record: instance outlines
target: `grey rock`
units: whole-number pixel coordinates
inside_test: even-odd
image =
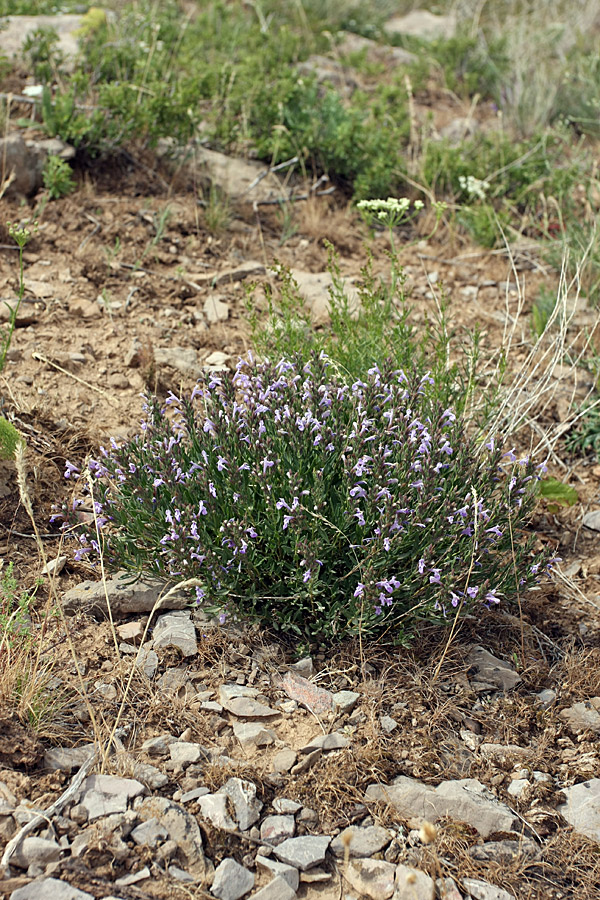
[[[299,775],[311,768],[320,758],[322,754],[321,748],[317,748],[304,755],[301,759],[291,770],[291,775]]]
[[[583,515],[583,526],[595,531],[600,531],[600,510],[596,510]]]
[[[153,817],[167,830],[170,840],[176,843],[179,851],[183,856],[186,867],[195,875],[204,876],[206,868],[201,833],[196,819],[181,806],[166,798],[152,797],[144,800],[136,811],[140,820],[145,821]]]
[[[290,665],[290,669],[300,675],[306,678],[310,678],[312,676],[314,669],[313,659],[310,657],[305,657]]]
[[[50,28],[56,31],[58,38],[57,49],[64,58],[66,65],[73,64],[73,59],[79,53],[78,33],[82,26],[83,14],[57,14],[52,15],[13,15],[0,19],[3,28],[2,35],[2,46],[3,54],[10,58],[21,59],[24,42],[38,29],[45,29]]]
[[[485,843],[471,847],[468,852],[473,859],[484,861],[492,861],[500,864],[505,865],[519,858],[534,859],[539,855],[537,845],[530,839],[522,837],[518,840],[505,840]]]
[[[43,173],[48,154],[58,155],[66,159],[72,158],[75,150],[57,139],[48,140],[31,140],[25,141],[19,132],[15,132],[0,138],[0,155],[3,161],[3,175],[10,180],[5,190],[5,196],[9,197],[26,196],[33,196],[43,184]],[[4,49],[5,35],[3,31],[2,36],[2,45]]]
[[[259,723],[233,722],[233,731],[236,738],[244,748],[261,747],[267,746],[274,743],[277,738],[276,733],[272,730]]]
[[[71,845],[71,856],[75,859],[87,852],[88,848],[101,844],[115,860],[124,860],[130,855],[130,849],[123,839],[129,836],[133,822],[124,813],[117,813],[98,819],[90,825],[76,834]]]
[[[560,711],[559,716],[569,727],[576,734],[589,730],[600,733],[600,697],[595,697],[588,700],[576,703],[570,707]]]
[[[397,721],[391,717],[387,715],[382,715],[380,718],[380,724],[382,731],[386,734],[391,734],[398,726]]]
[[[353,54],[365,51],[368,61],[397,65],[407,65],[413,63],[417,58],[414,54],[401,48],[389,46],[351,32],[341,32],[341,39],[337,45],[337,52],[343,55]]]
[[[88,776],[83,783],[81,791],[81,804],[87,809],[89,821],[115,813],[121,813],[126,811],[129,800],[146,792],[145,786],[136,780],[101,774]]]
[[[130,573],[121,572],[106,580],[106,588],[113,616],[120,616],[148,612],[152,610],[160,597],[167,593],[166,584],[163,580],[142,579],[132,583]],[[108,613],[104,586],[102,582],[84,581],[63,594],[63,608],[69,613],[84,612],[95,617],[104,618]],[[191,598],[183,593],[175,593],[168,598],[167,608],[171,610],[186,608],[189,604]]]
[[[472,680],[480,683],[482,689],[494,689],[504,691],[512,690],[522,679],[508,663],[495,657],[482,647],[474,646],[467,657],[467,665],[475,671],[477,678]]]
[[[268,171],[268,167],[255,162],[227,156],[221,153],[198,146],[195,150],[196,157],[193,171],[199,174],[201,179],[206,178],[210,184],[218,186],[231,200],[244,200],[248,202],[277,200],[282,197],[282,187],[276,176]]]
[[[509,795],[518,799],[526,788],[528,787],[530,783],[527,779],[514,779],[507,788],[507,792]]]
[[[319,749],[325,751],[344,749],[350,745],[350,739],[338,732],[330,734],[320,734],[311,740],[307,745],[300,749],[300,753],[304,754],[311,753],[315,750]]]
[[[406,35],[420,38],[426,40],[432,40],[440,38],[448,39],[454,36],[457,25],[455,14],[445,15],[437,15],[422,9],[416,9],[403,16],[395,16],[385,22],[385,28],[388,33],[396,35]]]
[[[96,748],[94,744],[87,744],[82,746],[74,748],[53,748],[45,752],[44,757],[44,762],[45,768],[49,771],[57,771],[62,770],[70,772],[81,767],[94,753]]]
[[[115,884],[123,887],[135,884],[141,881],[148,879],[151,875],[150,870],[146,865],[144,867],[135,872],[120,877],[115,880]]]
[[[344,871],[344,876],[351,886],[362,896],[377,900],[389,900],[394,893],[396,868],[394,864],[382,860],[368,859],[359,859],[352,862]]]
[[[266,817],[261,824],[260,831],[260,838],[264,842],[275,846],[281,844],[285,840],[293,837],[295,830],[295,820],[293,815],[272,815]]]
[[[362,858],[371,857],[386,847],[392,841],[392,834],[386,829],[377,825],[364,827],[352,826],[343,830],[331,843],[331,850],[336,857],[343,858],[348,846],[350,858]]]
[[[437,895],[441,900],[463,900],[463,897],[452,878],[448,877],[436,879]]]
[[[566,803],[559,806],[558,810],[568,823],[572,825],[576,832],[600,843],[600,778],[595,778],[563,789],[566,799]]]
[[[297,755],[291,748],[286,748],[276,753],[272,760],[272,768],[274,772],[281,773],[290,771],[296,763]]]
[[[205,316],[210,324],[226,321],[229,317],[230,311],[230,306],[217,295],[212,295],[206,298],[203,309]]]
[[[245,831],[258,821],[263,804],[256,796],[257,790],[253,783],[233,776],[221,787],[217,793],[226,795],[232,802],[236,819],[240,830]]]
[[[164,757],[169,756],[169,748],[171,744],[177,742],[178,739],[174,736],[169,734],[162,735],[151,738],[143,742],[140,749],[152,757]]]
[[[169,744],[169,751],[171,759],[174,763],[181,766],[198,762],[206,757],[206,752],[202,746],[196,743],[180,741]]]
[[[200,808],[202,816],[210,821],[216,827],[228,832],[234,832],[238,830],[237,824],[229,815],[227,805],[227,797],[223,794],[209,794],[198,798],[198,805]]]
[[[273,800],[273,807],[277,813],[284,814],[294,814],[302,808],[301,804],[295,801],[282,797],[278,797]]]
[[[434,883],[431,877],[423,872],[415,868],[401,864],[396,867],[395,882],[396,889],[393,895],[393,900],[431,900],[435,895],[435,888]]]
[[[218,696],[221,704],[225,705],[233,699],[240,697],[246,697],[255,698],[259,693],[258,689],[247,685],[227,684],[221,684],[218,689]]]
[[[555,700],[557,696],[556,691],[548,688],[543,690],[535,695],[537,702],[545,709],[549,709]]]
[[[254,875],[231,858],[226,858],[220,864],[215,871],[213,883],[210,890],[213,895],[221,900],[238,900],[250,891],[254,885]]]
[[[515,900],[514,895],[497,886],[481,880],[469,878],[462,878],[463,887],[470,892],[469,893],[474,900]]]
[[[237,697],[222,702],[225,709],[237,717],[252,718],[267,718],[279,715],[279,712],[258,701],[248,697]]]
[[[158,617],[153,634],[153,646],[155,650],[173,648],[179,650],[183,657],[195,656],[197,652],[197,644],[195,627],[190,617],[190,612],[181,610],[166,613]]]
[[[160,822],[154,817],[147,820],[132,830],[131,835],[136,844],[153,848],[168,839],[168,832]]]
[[[17,889],[11,893],[10,900],[95,900],[92,894],[80,890],[63,881],[53,878],[45,878],[38,881],[34,881],[29,884]]]
[[[295,900],[296,892],[284,878],[278,875],[267,885],[252,895],[252,900]]]
[[[25,837],[18,847],[14,854],[10,858],[10,863],[15,866],[22,869],[27,869],[33,865],[39,866],[43,869],[47,864],[60,860],[61,849],[57,842],[53,840],[35,836]]]
[[[448,816],[458,821],[464,821],[473,826],[485,838],[497,832],[515,832],[520,830],[517,816],[509,807],[497,800],[491,792],[478,781],[474,779],[465,779],[443,782],[437,788],[432,788],[415,779],[404,776],[400,776],[389,785],[376,784],[368,787],[366,793],[366,801],[378,800],[389,803],[399,812],[408,818],[421,818],[427,820]]]
[[[176,370],[185,375],[197,378],[201,375],[202,369],[197,352],[194,348],[176,347],[163,347],[154,349],[154,358],[157,365],[162,366],[167,366]]]
[[[278,876],[284,879],[294,891],[298,891],[299,881],[299,875],[298,870],[294,867],[260,855],[255,858],[256,865],[270,871],[274,877]]]
[[[333,701],[338,711],[342,714],[347,714],[352,713],[361,695],[353,691],[343,690],[333,694]]]
[[[208,355],[204,361],[203,365],[203,369],[213,372],[217,372],[227,370],[227,363],[230,359],[230,356],[222,351],[214,351]]]
[[[353,75],[350,69],[337,60],[318,54],[313,54],[297,65],[299,73],[304,76],[314,77],[318,84],[329,84],[335,87],[337,93],[344,97],[349,97],[359,87],[359,83]]]
[[[195,878],[191,875],[177,866],[171,865],[168,870],[169,873],[174,879],[183,883],[187,883],[194,882]]]
[[[210,792],[208,788],[203,786],[200,786],[184,793],[183,793],[179,799],[180,803],[187,803],[196,800],[200,797],[208,795]]]
[[[331,837],[321,836],[304,836],[287,839],[273,851],[280,861],[304,871],[321,864],[324,860],[327,849],[331,841]]]
[[[132,773],[136,780],[142,782],[145,786],[151,790],[157,790],[165,786],[169,780],[168,776],[155,767],[151,765],[139,762],[133,760]]]

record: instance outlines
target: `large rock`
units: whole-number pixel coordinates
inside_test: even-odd
[[[155,650],[174,649],[178,650],[184,658],[196,655],[197,651],[197,644],[195,627],[191,619],[191,612],[183,610],[179,610],[163,614],[157,620],[153,634],[153,646]]]
[[[481,880],[469,878],[463,878],[463,884],[464,888],[469,891],[470,896],[475,900],[515,900],[514,895],[497,886]]]
[[[592,839],[600,842],[600,778],[595,778],[563,789],[566,799],[566,803],[559,806],[558,810],[566,820],[574,827],[575,831]]]
[[[54,840],[33,836],[27,836],[21,843],[10,859],[10,863],[21,869],[28,869],[31,865],[40,867],[40,871],[44,869],[46,865],[58,861],[60,857],[61,849],[59,845]]]
[[[213,883],[211,887],[211,893],[220,900],[239,900],[254,887],[254,875],[231,858],[226,858],[220,864],[215,871]]]
[[[304,836],[295,838],[288,838],[273,851],[280,861],[303,871],[318,865],[324,861],[327,849],[331,841],[331,837],[321,836]]]
[[[359,894],[372,900],[388,900],[393,895],[395,888],[395,877],[396,867],[393,863],[372,859],[360,859],[350,864],[344,872],[344,877]]]
[[[395,881],[396,885],[396,889],[392,900],[430,900],[435,896],[434,883],[431,877],[425,873],[417,869],[401,864],[399,864],[396,869]]]
[[[463,821],[475,828],[485,838],[497,833],[505,833],[520,832],[519,819],[510,808],[496,799],[492,793],[478,781],[474,779],[465,779],[443,782],[437,788],[432,788],[415,779],[405,776],[399,776],[391,785],[375,784],[368,787],[365,796],[366,801],[380,801],[391,804],[403,817],[430,820],[448,816],[457,821]]]
[[[169,588],[165,581],[158,579],[141,579],[135,582],[131,573],[119,572],[104,582],[84,581],[63,594],[63,607],[67,613],[82,612],[103,619],[108,613],[106,595],[110,603],[112,615],[117,616],[149,612],[153,610],[159,599],[165,595]],[[164,608],[171,610],[182,609],[190,605],[190,596],[179,592],[169,596]],[[157,608],[163,608],[160,604]]]
[[[83,783],[81,790],[81,804],[88,811],[88,821],[115,813],[122,813],[126,811],[129,800],[146,793],[146,787],[136,780],[103,774],[95,774],[87,777]]]
[[[472,680],[472,686],[479,691],[491,690],[506,691],[513,689],[522,679],[510,664],[495,657],[481,646],[473,646],[467,658],[467,663],[473,675]]]
[[[560,718],[566,722],[573,732],[578,733],[589,730],[600,733],[600,697],[594,697],[589,700],[576,703],[570,707],[562,710],[559,714]]]
[[[19,132],[13,132],[0,139],[0,160],[2,160],[2,174],[11,180],[4,192],[7,197],[24,196],[32,196],[40,189],[43,183],[43,172],[48,156],[53,155],[67,160],[73,158],[75,152],[73,148],[56,138],[37,140],[25,140]],[[4,41],[4,33],[1,40]]]
[[[350,858],[365,858],[373,856],[389,844],[392,839],[392,835],[386,828],[376,825],[365,827],[351,826],[345,829],[332,841],[331,850],[336,857],[343,858],[348,847]]]
[[[39,881],[34,881],[27,885],[12,892],[10,896],[10,900],[94,900],[93,895],[87,892],[82,891],[74,887],[67,883],[54,878],[45,878]]]

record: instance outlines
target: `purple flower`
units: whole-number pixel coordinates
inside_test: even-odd
[[[356,508],[353,514],[357,519],[358,524],[360,527],[364,527],[366,523],[364,517],[364,515],[360,508]]]
[[[514,448],[513,447],[510,451],[506,452],[503,456],[503,458],[507,458],[508,460],[512,462],[516,462],[517,458],[514,452]]]
[[[440,452],[444,452],[448,455],[452,455],[453,454],[453,450],[448,440],[446,440],[442,446],[440,448]]]
[[[286,530],[291,522],[295,519],[292,515],[284,515],[283,520],[283,530]]]
[[[262,460],[263,475],[266,474],[267,469],[272,467],[276,464],[271,460],[266,457]]]
[[[222,471],[228,467],[228,462],[225,457],[221,456],[219,456],[217,462],[217,467],[218,471]]]
[[[461,601],[459,595],[452,591],[450,592],[451,602],[453,607],[456,608]]]
[[[424,574],[426,564],[424,559],[422,557],[418,562],[418,570],[419,574]]]
[[[496,604],[496,605],[500,603],[500,599],[495,595],[495,590],[491,590],[486,593],[484,600],[489,604]]]
[[[356,598],[362,597],[364,594],[364,590],[365,586],[364,584],[359,582],[354,592],[353,596]]]
[[[310,580],[311,576],[311,569],[307,568],[306,572],[304,574],[303,578],[303,582],[306,583]]]
[[[65,465],[65,470],[64,475],[65,479],[69,479],[73,476],[78,477],[80,473],[79,468],[68,460],[66,460]]]
[[[439,568],[434,568],[430,570],[433,574],[429,578],[430,583],[440,584],[441,583],[440,579],[440,575],[441,571]]]
[[[497,538],[501,538],[503,536],[503,532],[502,531],[498,526],[495,526],[490,528],[486,529],[486,533],[490,533],[495,535]]]
[[[479,590],[479,586],[474,586],[472,587],[468,587],[466,590],[467,595],[473,599],[475,599],[477,595]]]

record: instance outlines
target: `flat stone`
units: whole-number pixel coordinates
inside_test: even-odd
[[[270,883],[252,895],[252,900],[295,900],[296,892],[282,876],[276,876]]]
[[[206,864],[203,851],[202,836],[196,819],[181,806],[166,798],[153,797],[145,799],[136,811],[140,820],[145,821],[154,817],[167,831],[170,839],[176,843],[179,851],[182,855],[186,868],[193,874],[203,878],[206,873]]]
[[[142,579],[133,583],[131,573],[121,572],[106,580],[106,588],[113,616],[124,616],[152,611],[160,597],[166,593],[166,581],[158,579]],[[108,614],[104,584],[100,581],[85,581],[64,593],[62,601],[65,612],[70,613],[84,612],[98,618],[105,618]],[[167,608],[171,610],[187,608],[190,601],[189,595],[181,592],[169,596]]]
[[[229,712],[238,717],[251,718],[267,718],[279,715],[279,712],[256,700],[246,697],[237,697],[222,703],[225,709]]]
[[[300,874],[300,882],[304,884],[315,884],[327,882],[332,879],[332,875],[330,872],[326,872],[322,867],[316,867]]]
[[[259,693],[258,689],[247,685],[227,684],[221,684],[218,689],[218,693],[219,701],[224,705],[233,699],[241,697],[255,698]]]
[[[396,867],[395,880],[396,889],[392,900],[430,900],[435,894],[435,886],[432,878],[425,873],[415,868],[401,864]]]
[[[263,806],[262,802],[256,798],[257,791],[256,787],[252,782],[236,777],[232,777],[221,787],[217,793],[226,795],[231,801],[239,829],[244,832],[257,822]]]
[[[291,775],[299,775],[311,768],[320,758],[322,754],[321,748],[317,748],[303,756],[301,759],[291,770]]]
[[[151,874],[150,869],[146,866],[145,866],[137,871],[120,877],[115,880],[115,885],[126,887],[127,886],[132,885],[149,878]]]
[[[559,806],[558,810],[568,823],[572,825],[576,832],[600,843],[600,778],[595,778],[563,789],[567,802]]]
[[[52,574],[58,575],[63,569],[67,561],[67,556],[61,555],[48,561],[46,565],[42,568],[41,575],[48,576]]]
[[[285,840],[293,837],[295,830],[295,820],[293,815],[272,815],[266,817],[261,824],[260,831],[260,836],[262,841],[275,846],[281,844]]]
[[[570,707],[560,711],[559,716],[569,727],[575,733],[579,733],[590,730],[600,734],[600,697],[595,697],[588,700],[579,702],[574,704]]]
[[[276,733],[272,730],[259,723],[233,722],[233,729],[235,737],[244,748],[267,746],[274,743],[277,738]]]
[[[595,531],[600,531],[600,510],[595,510],[584,515],[582,520],[584,527],[588,528]]]
[[[45,752],[44,757],[44,762],[45,768],[49,771],[57,771],[61,770],[70,772],[81,767],[95,752],[96,749],[94,744],[87,744],[82,746],[74,748],[53,748]]]
[[[385,22],[385,29],[389,34],[411,36],[427,40],[432,40],[440,38],[447,39],[452,38],[456,32],[457,20],[455,14],[445,15],[437,15],[422,9],[416,9],[403,16],[395,16]]]
[[[480,646],[474,646],[466,659],[469,668],[474,670],[477,676],[475,680],[483,684],[484,688],[489,685],[490,689],[495,689],[501,691],[507,691],[513,689],[522,679],[509,663],[497,658]]]
[[[497,800],[487,788],[475,779],[465,779],[443,782],[434,789],[415,779],[405,776],[399,776],[389,785],[375,784],[368,787],[365,796],[366,801],[380,801],[391,804],[399,813],[407,818],[420,818],[427,821],[447,816],[457,821],[464,821],[472,826],[485,838],[499,832],[520,832],[518,817],[509,807]]]
[[[226,858],[219,865],[215,871],[213,883],[210,889],[211,893],[220,900],[239,900],[253,888],[255,879],[253,874],[231,858]]]
[[[470,892],[469,893],[474,900],[515,900],[514,895],[497,886],[491,884],[487,882],[476,879],[468,878],[462,878],[463,887]]]
[[[89,821],[115,813],[121,813],[126,811],[129,800],[147,792],[145,786],[136,780],[100,774],[88,776],[83,783],[81,791],[81,804],[87,810]]]
[[[223,794],[209,794],[198,798],[198,805],[200,808],[202,816],[210,821],[216,827],[228,832],[234,832],[238,830],[237,823],[229,816],[227,804],[227,797]]]
[[[159,662],[157,653],[153,650],[144,648],[139,650],[136,656],[135,663],[136,668],[140,669],[149,680],[153,679],[158,667]]]
[[[505,865],[519,858],[532,859],[536,858],[539,854],[537,845],[530,839],[522,837],[518,840],[506,840],[489,842],[479,845],[475,845],[469,849],[469,855],[474,859],[484,861],[490,861]]]
[[[208,322],[212,324],[225,321],[229,318],[230,310],[229,304],[225,302],[218,296],[213,295],[206,298],[204,305],[203,310]]]
[[[303,677],[289,670],[281,680],[280,685],[289,697],[307,708],[316,715],[321,715],[335,710],[335,703],[331,692],[317,686]]]
[[[393,895],[395,888],[395,881],[396,865],[381,860],[369,859],[359,859],[350,864],[344,872],[344,876],[351,886],[363,896],[377,900],[387,900]]]
[[[285,748],[277,753],[273,758],[271,763],[273,771],[279,773],[284,773],[290,771],[296,763],[297,755],[291,748]]]
[[[221,371],[227,369],[227,363],[231,357],[222,351],[214,351],[208,355],[204,361],[203,368],[212,371]]]
[[[274,877],[278,876],[284,879],[294,891],[298,891],[299,881],[299,875],[298,870],[294,867],[261,855],[257,855],[255,859],[256,865],[270,871]]]
[[[169,734],[165,734],[151,738],[150,738],[143,742],[140,749],[152,757],[164,757],[169,756],[169,748],[172,743],[176,743],[178,739],[174,736]]]
[[[206,757],[206,752],[202,746],[197,743],[179,741],[169,744],[169,751],[171,759],[176,765],[184,765],[198,762]]]
[[[162,366],[167,366],[176,370],[182,374],[196,378],[200,377],[202,370],[197,351],[193,348],[179,347],[158,347],[154,349],[154,359],[157,365]]]
[[[386,734],[391,734],[398,726],[397,721],[391,717],[387,715],[382,715],[379,720],[382,731]]]
[[[512,797],[519,798],[523,792],[530,784],[527,779],[514,779],[510,784],[507,789],[507,793]]]
[[[195,656],[197,652],[197,644],[195,627],[190,617],[191,613],[183,610],[166,613],[158,617],[153,633],[153,646],[155,650],[173,648],[179,650],[183,657]]]
[[[279,860],[300,870],[305,871],[324,862],[327,849],[331,841],[331,837],[321,836],[304,836],[288,839],[274,849],[275,854]]]
[[[360,698],[360,694],[347,690],[342,690],[333,694],[333,701],[338,711],[342,714],[348,714],[352,712]]]
[[[196,800],[200,797],[205,796],[211,792],[207,787],[203,786],[199,786],[189,791],[183,793],[179,799],[179,802],[183,803],[187,803]]]
[[[94,900],[93,895],[87,892],[78,889],[63,881],[53,878],[45,878],[38,881],[34,881],[12,892],[10,896],[10,900]]]
[[[336,857],[344,858],[348,846],[350,858],[365,858],[373,856],[389,844],[392,839],[392,835],[387,829],[377,825],[367,826],[368,827],[351,826],[343,830],[331,843],[331,850]]]
[[[153,848],[157,847],[161,843],[168,839],[168,832],[160,822],[154,817],[147,820],[132,830],[131,835],[136,844]]]
[[[301,659],[290,665],[289,669],[305,678],[309,678],[312,676],[314,669],[313,659],[309,656]]]
[[[58,843],[54,840],[33,836],[28,836],[23,839],[16,851],[10,858],[10,864],[22,869],[27,869],[31,866],[38,866],[43,869],[47,864],[60,860],[61,849]]]
[[[284,814],[294,814],[303,807],[301,804],[295,801],[282,797],[278,797],[273,800],[273,807],[277,813]]]
[[[458,889],[453,879],[449,877],[436,879],[437,895],[441,900],[463,900],[463,897],[461,893]]]
[[[141,762],[133,761],[132,771],[131,774],[138,780],[152,790],[157,790],[165,786],[169,781],[169,777],[154,766]]]
[[[303,754],[310,753],[317,749],[325,751],[343,749],[349,746],[351,742],[349,738],[337,732],[329,734],[319,734],[314,738],[305,746],[298,751]]]
[[[144,633],[144,624],[140,621],[132,621],[116,626],[116,630],[121,640],[128,642],[136,646],[140,644]]]

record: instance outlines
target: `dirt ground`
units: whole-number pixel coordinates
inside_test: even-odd
[[[0,223],[37,220],[39,228],[24,253],[26,292],[2,381],[3,411],[27,437],[28,488],[48,559],[63,551],[59,531],[48,524],[53,505],[63,503],[71,488],[63,476],[66,459],[78,464],[102,442],[135,434],[141,414],[140,394],[149,387],[161,393],[190,391],[195,377],[160,361],[163,348],[194,350],[200,366],[218,350],[233,364],[249,347],[247,296],[259,309],[266,307],[261,284],[269,280],[277,290],[274,260],[311,273],[326,270],[325,237],[338,249],[342,275],[357,279],[366,259],[367,231],[339,193],[293,206],[294,234],[282,243],[282,220],[274,208],[233,208],[226,230],[210,234],[199,196],[188,186],[176,186],[150,161],[128,157],[78,174],[78,191],[62,200],[0,201]],[[543,712],[531,699],[532,692],[554,688],[563,707],[598,694],[600,679],[600,547],[598,534],[582,526],[582,515],[597,507],[600,471],[597,459],[567,457],[558,443],[549,471],[578,489],[580,503],[554,514],[541,504],[533,524],[539,540],[555,549],[568,576],[531,594],[523,604],[521,617],[503,612],[463,622],[436,678],[433,671],[444,650],[445,636],[431,629],[413,652],[349,646],[315,654],[320,684],[333,690],[360,690],[367,713],[353,735],[354,752],[336,769],[326,760],[285,788],[287,795],[317,810],[323,831],[348,824],[367,784],[405,773],[434,782],[469,775],[493,786],[500,797],[510,781],[510,764],[466,760],[457,748],[456,728],[465,727],[486,741],[517,744],[531,749],[528,767],[550,773],[567,786],[582,777],[600,777],[597,735],[571,733],[554,709]],[[401,251],[416,323],[433,310],[441,285],[449,302],[449,320],[457,330],[479,323],[489,355],[502,345],[508,322],[523,297],[523,311],[508,361],[515,372],[526,358],[531,341],[528,313],[540,287],[558,282],[531,241],[513,249],[513,254],[482,251],[442,228],[434,240]],[[415,850],[415,861],[433,872],[442,858],[445,874],[490,878],[525,898],[593,897],[600,886],[600,874],[593,843],[575,836],[555,812],[561,792],[537,786],[523,801],[523,813],[545,843],[541,860],[507,867],[475,862],[466,851],[476,841],[471,833],[446,831],[435,849]],[[44,807],[61,792],[66,782],[41,770],[40,757],[49,744],[73,745],[90,739],[90,719],[80,699],[66,708],[39,740],[10,714],[0,711],[0,779],[22,797]],[[224,632],[206,636],[187,678],[210,689],[225,678],[248,677],[257,648],[264,650],[261,674],[271,675],[294,650],[254,631],[243,638]],[[223,752],[236,753],[235,741],[201,720],[183,689],[166,700],[159,692],[150,697],[134,682],[124,717],[135,724],[136,744],[157,733],[190,731],[192,740],[214,740]],[[12,464],[5,463],[0,473],[0,557],[13,564],[20,584],[31,587],[42,570],[28,515],[20,500]],[[117,695],[94,699],[98,717],[110,728],[124,679],[116,659],[109,626],[77,616],[71,624],[80,671],[87,685],[101,678],[116,686]],[[475,643],[514,661],[523,680],[520,691],[490,701],[476,697],[464,673],[467,649]],[[588,374],[556,371],[536,424],[549,433],[568,419],[570,405],[581,401],[592,385]],[[17,254],[3,225],[0,229],[0,298],[11,300],[18,287]],[[75,664],[59,622],[46,655],[79,690]],[[116,871],[100,857],[95,882],[88,871],[71,870],[67,880],[98,895]],[[270,756],[247,759],[248,769],[267,801],[274,791],[268,780]],[[61,591],[98,573],[70,558],[57,580]],[[299,747],[312,736],[314,722],[299,715],[289,726],[288,744]],[[240,855],[240,848],[207,831],[204,836],[211,856]],[[574,334],[593,326],[597,314],[582,302],[571,325]],[[372,242],[376,271],[387,272],[386,239],[378,235]],[[381,710],[393,715],[401,727],[387,738],[375,726]],[[205,305],[216,297],[228,307],[227,319],[211,323]],[[337,890],[304,886],[299,897],[338,897]],[[131,889],[127,896],[179,897],[157,881],[151,895]],[[525,427],[518,436],[525,447],[540,438]],[[250,276],[237,281],[229,273],[249,263]],[[211,773],[217,784],[229,777],[223,770]],[[48,587],[42,584],[37,593],[42,607]],[[163,670],[176,661],[161,660]]]

